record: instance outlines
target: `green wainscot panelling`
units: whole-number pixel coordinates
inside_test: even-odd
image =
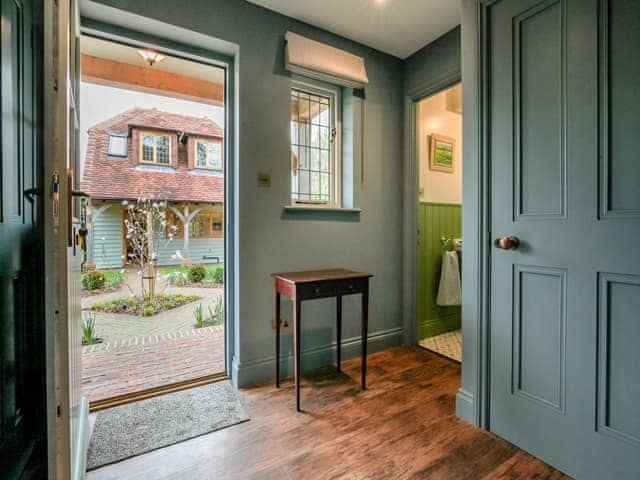
[[[462,230],[462,206],[454,204],[420,203],[418,210],[418,252],[417,259],[418,263],[417,274],[417,341],[422,339],[457,329],[461,327],[461,307],[441,307],[436,304],[436,300],[441,270],[441,262],[444,248],[440,241],[441,237],[454,238],[461,238]]]

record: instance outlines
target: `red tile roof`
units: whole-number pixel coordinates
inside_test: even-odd
[[[186,152],[182,148],[178,154],[177,168],[143,165],[139,165],[132,157],[132,143],[130,133],[131,127],[142,127],[159,129],[201,137],[223,137],[223,131],[216,123],[205,117],[200,118],[163,112],[156,109],[144,109],[135,107],[90,128],[81,186],[91,197],[99,199],[123,199],[154,198],[175,201],[208,202],[224,202],[224,176],[218,173],[188,170]],[[129,135],[127,158],[107,155],[110,134]]]

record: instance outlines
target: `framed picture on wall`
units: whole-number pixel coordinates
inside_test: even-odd
[[[431,134],[428,139],[430,146],[430,163],[429,161],[430,170],[453,173],[455,167],[454,163],[455,139],[445,136],[437,134]]]

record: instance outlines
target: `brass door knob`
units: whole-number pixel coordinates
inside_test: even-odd
[[[514,236],[504,236],[496,239],[494,245],[498,248],[506,250],[514,250],[518,248],[520,242],[518,238]]]

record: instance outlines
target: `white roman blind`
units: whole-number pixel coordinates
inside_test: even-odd
[[[294,73],[339,85],[355,88],[362,88],[369,83],[363,58],[345,51],[299,35],[292,32],[286,32],[285,63],[286,69]]]

